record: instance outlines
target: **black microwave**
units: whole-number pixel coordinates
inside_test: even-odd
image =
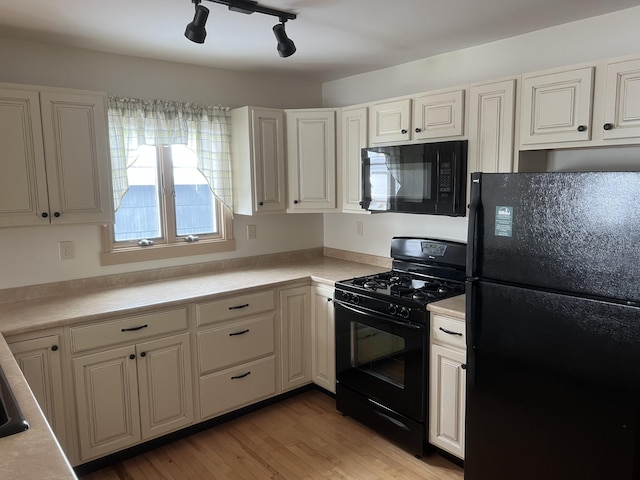
[[[365,148],[361,150],[362,158],[362,208],[372,212],[387,212],[410,213],[462,216],[466,216],[466,185],[467,141],[454,141]]]

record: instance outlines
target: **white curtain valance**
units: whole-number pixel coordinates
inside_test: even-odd
[[[109,96],[108,101],[109,136],[112,164],[112,175],[115,211],[119,208],[122,200],[128,189],[127,168],[135,162],[139,146],[144,145],[160,146],[164,145],[183,144],[196,153],[198,161],[198,168],[206,179],[214,195],[228,208],[233,209],[230,145],[231,137],[231,119],[229,107],[201,105],[181,102],[158,100],[146,100]]]

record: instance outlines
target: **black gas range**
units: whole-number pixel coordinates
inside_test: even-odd
[[[334,299],[336,343],[336,397],[338,410],[366,424],[391,438],[418,456],[422,456],[426,442],[427,425],[429,317],[426,304],[464,293],[466,245],[462,243],[422,238],[394,237],[391,244],[392,271],[336,282]]]

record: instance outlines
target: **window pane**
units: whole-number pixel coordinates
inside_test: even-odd
[[[121,205],[115,215],[114,235],[116,242],[149,238],[159,238],[163,237],[160,218],[161,214],[157,155],[155,146],[141,146],[138,151],[138,158],[127,170],[129,189],[123,198]]]
[[[175,194],[176,228],[177,236],[185,236],[191,234],[218,234],[216,201],[205,178],[197,168],[197,158],[194,152],[182,145],[173,145],[171,149]]]

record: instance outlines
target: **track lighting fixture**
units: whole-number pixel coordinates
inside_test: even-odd
[[[259,5],[257,1],[249,0],[208,0],[210,1],[228,6],[229,10],[240,13],[251,14],[255,12],[278,17],[280,22],[272,28],[278,42],[277,48],[278,52],[281,57],[288,57],[294,54],[296,50],[295,44],[289,39],[285,31],[284,23],[288,20],[293,20],[297,18],[296,14]],[[187,25],[185,32],[185,37],[190,40],[196,43],[204,43],[206,35],[205,25],[209,14],[209,10],[200,4],[202,0],[191,0],[195,5],[195,14],[192,22]]]
[[[285,26],[283,21],[281,24],[277,24],[273,27],[273,31],[275,35],[278,42],[277,49],[280,56],[284,58],[292,55],[296,52],[296,48],[294,42],[290,39],[288,37],[285,31]]]

